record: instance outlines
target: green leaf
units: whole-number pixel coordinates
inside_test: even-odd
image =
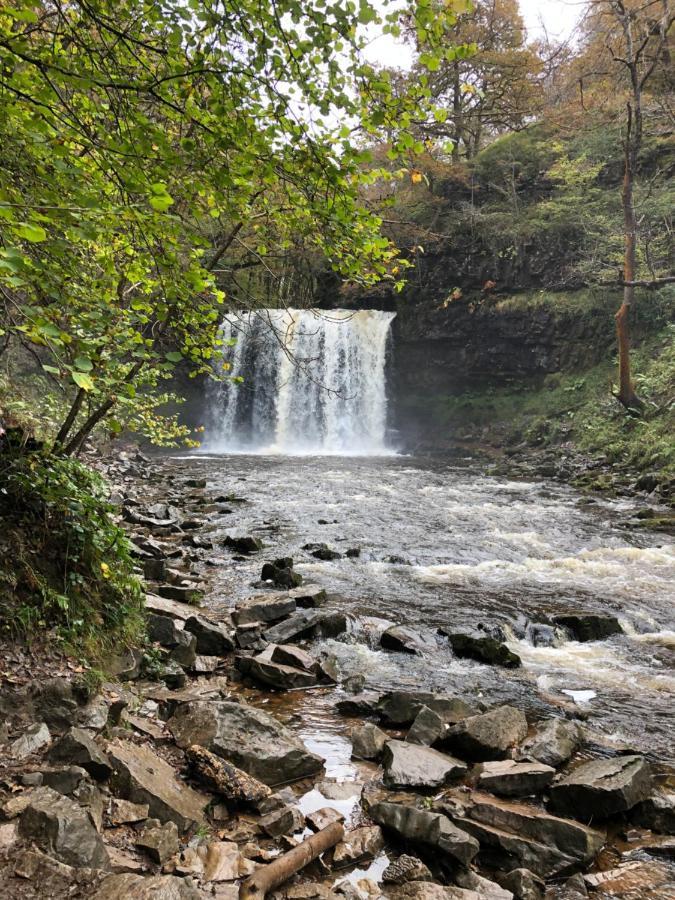
[[[74,360],[74,364],[81,372],[91,372],[93,368],[93,364],[88,357],[79,356]]]
[[[167,194],[164,195],[152,196],[149,202],[153,209],[162,212],[169,208],[174,202],[173,198]]]
[[[72,379],[78,387],[88,392],[94,388],[94,384],[90,376],[82,372],[73,371],[71,374]]]
[[[178,363],[182,361],[183,357],[181,353],[176,351],[173,351],[166,353],[165,358],[170,362],[174,363]]]
[[[17,232],[19,236],[31,242],[36,243],[45,241],[47,238],[47,231],[41,226],[30,223],[22,223],[17,228]]]

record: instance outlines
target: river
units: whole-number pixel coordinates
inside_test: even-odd
[[[207,477],[209,493],[241,497],[245,502],[228,503],[229,512],[212,513],[212,536],[217,544],[227,534],[261,536],[267,549],[246,559],[233,560],[228,551],[218,549],[208,568],[208,603],[230,605],[262,589],[258,583],[262,561],[290,555],[306,581],[320,584],[331,594],[329,604],[352,615],[351,631],[343,639],[326,641],[324,649],[336,655],[342,675],[364,674],[367,689],[432,689],[491,704],[512,701],[537,717],[573,707],[588,719],[587,727],[611,742],[636,748],[656,758],[672,757],[675,720],[675,549],[671,538],[622,526],[636,506],[635,500],[591,500],[569,487],[550,481],[511,480],[487,476],[478,461],[397,456],[378,457],[223,455],[200,453],[171,463],[194,477]],[[522,658],[522,669],[506,670],[455,657],[440,636],[435,651],[419,657],[379,650],[377,638],[385,626],[405,622],[434,634],[438,625],[502,627],[510,647]],[[330,758],[329,774],[345,774],[350,762],[344,723],[333,714],[333,703],[341,690],[307,692],[290,710],[304,739]],[[610,613],[619,617],[625,633],[587,644],[566,639],[560,631],[532,627],[568,610]],[[361,555],[322,563],[300,548],[310,542],[323,542],[343,553],[357,547]]]

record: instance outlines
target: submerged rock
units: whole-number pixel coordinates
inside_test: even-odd
[[[407,840],[440,850],[464,865],[468,865],[478,852],[479,845],[477,840],[453,824],[445,815],[401,804],[386,802],[379,802],[370,807],[369,813],[373,821]]]
[[[292,781],[323,771],[323,759],[308,751],[300,739],[268,713],[245,704],[225,701],[215,702],[201,701],[180,706],[168,724],[179,746],[184,749],[194,744],[200,744],[266,784],[271,785]]]
[[[548,766],[558,767],[568,760],[583,740],[583,730],[578,723],[560,718],[554,718],[538,724],[533,735],[525,741],[521,748],[523,756],[530,757]]]
[[[430,748],[394,740],[386,742],[383,753],[384,779],[385,786],[395,789],[435,789],[446,785],[454,778],[466,773],[467,767],[465,763]]]
[[[571,612],[554,616],[553,621],[557,624],[567,629],[572,635],[575,640],[582,642],[599,640],[624,632],[618,620],[615,616],[590,613],[575,613]]]
[[[377,704],[377,709],[382,718],[387,722],[396,725],[411,725],[424,705],[436,713],[442,718],[444,724],[454,724],[477,714],[478,710],[458,698],[445,695],[422,691],[402,691],[394,690],[381,695]]]
[[[521,667],[521,660],[519,656],[511,651],[505,644],[492,637],[479,633],[475,634],[463,632],[455,632],[445,628],[439,628],[439,633],[447,637],[451,645],[454,654],[459,657],[469,658],[492,665],[497,665],[509,668]]]
[[[33,792],[28,805],[23,812],[19,824],[19,832],[22,837],[32,842],[39,848],[67,865],[94,868],[108,868],[108,856],[102,841],[88,814],[79,804],[47,787],[40,787]]]
[[[607,818],[613,814],[626,811],[648,798],[651,792],[651,773],[649,764],[642,756],[626,756],[612,759],[599,759],[583,763],[551,788],[551,806],[554,810],[581,819]]]
[[[262,550],[264,545],[261,539],[251,536],[241,536],[237,537],[227,535],[222,544],[238,553],[244,554],[248,554]]]
[[[527,734],[527,721],[522,711],[507,705],[493,709],[487,713],[467,718],[458,724],[450,727],[445,734],[444,743],[455,752],[469,759],[480,761],[503,759],[511,748],[519,744]]]
[[[380,646],[384,649],[418,655],[422,655],[427,652],[432,652],[437,649],[434,641],[417,630],[406,626],[392,626],[384,631],[380,639]]]

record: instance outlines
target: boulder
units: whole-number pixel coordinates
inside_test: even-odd
[[[26,728],[19,738],[12,742],[9,749],[11,757],[17,760],[24,758],[38,752],[49,744],[51,740],[51,736],[47,723],[41,722],[32,725]]]
[[[196,639],[196,652],[206,656],[223,656],[234,649],[234,641],[233,637],[225,625],[211,621],[202,616],[194,615],[188,618],[185,623],[185,630],[193,634]]]
[[[258,825],[269,837],[276,838],[286,834],[297,832],[302,830],[305,825],[305,821],[304,817],[298,808],[293,806],[286,806],[281,809],[273,811],[264,816],[259,820]]]
[[[552,718],[537,725],[534,734],[526,740],[521,749],[522,755],[534,759],[543,764],[554,767],[558,767],[568,760],[583,740],[583,731],[579,723],[560,718]]]
[[[479,787],[497,794],[507,796],[524,796],[534,794],[544,790],[549,786],[555,775],[555,769],[540,763],[518,762],[511,760],[487,762],[482,765],[479,777]]]
[[[354,696],[341,699],[335,703],[335,709],[339,714],[347,717],[362,718],[379,715],[378,700],[378,696],[375,692],[367,692],[357,693]]]
[[[399,885],[417,881],[431,881],[433,877],[431,871],[419,858],[403,854],[390,863],[382,873],[382,879],[383,883],[395,884]]]
[[[406,741],[410,743],[426,746],[431,746],[443,736],[446,726],[441,716],[425,705],[419,711],[406,737]]]
[[[448,784],[452,779],[466,773],[467,767],[465,763],[432,749],[402,741],[393,740],[386,743],[383,751],[384,783],[387,787],[394,789],[414,789],[433,790]]]
[[[502,885],[513,893],[516,900],[544,900],[546,887],[545,882],[527,869],[521,868],[516,868],[506,874],[501,880]]]
[[[174,769],[147,746],[133,744],[127,741],[116,740],[108,745],[107,751],[114,770],[111,780],[111,787],[114,793],[132,802],[148,804],[150,815],[162,822],[174,821],[181,833],[203,822],[203,811],[208,799],[177,779]]]
[[[326,590],[314,584],[307,584],[289,591],[289,595],[295,599],[296,603],[299,608],[318,608],[324,606],[328,600]]]
[[[608,759],[599,759],[583,763],[551,788],[551,807],[558,812],[587,820],[603,818],[628,810],[649,797],[652,788],[650,766],[643,757],[634,755]]]
[[[321,544],[317,545],[305,545],[304,549],[308,548],[311,546],[314,548],[310,550],[312,556],[322,561],[333,561],[342,557],[342,554],[330,548],[325,544]]]
[[[444,744],[463,757],[478,761],[503,759],[512,748],[520,743],[527,735],[527,722],[523,712],[511,706],[501,706],[483,714],[467,718],[447,730],[444,739]]]
[[[261,575],[261,581],[270,581],[277,587],[291,589],[301,586],[303,582],[302,576],[293,570],[293,559],[283,559],[270,563],[265,563],[262,568]]]
[[[318,683],[317,674],[293,667],[273,662],[264,656],[260,655],[256,657],[238,657],[237,662],[237,668],[257,682],[282,690],[289,690],[314,686]]]
[[[168,659],[164,664],[161,674],[161,680],[172,690],[178,690],[186,686],[187,682],[187,676],[184,670],[176,660],[172,659]],[[193,662],[197,659],[195,655],[187,657]]]
[[[252,597],[237,606],[232,615],[232,620],[237,626],[241,626],[256,623],[271,623],[292,615],[296,610],[296,600],[291,596],[284,594],[274,594],[272,595],[260,595]]]
[[[201,701],[180,706],[170,721],[169,726],[179,746],[184,749],[194,744],[200,744],[266,784],[272,785],[296,780],[323,771],[323,759],[308,751],[302,742],[289,730],[268,713],[242,703]]]
[[[291,644],[287,645],[273,645],[266,653],[273,662],[303,670],[309,672],[316,672],[318,667],[318,663],[315,657],[309,653],[296,646]]]
[[[585,826],[575,821],[555,817],[534,806],[511,800],[501,800],[488,794],[477,791],[470,795],[456,790],[445,795],[438,805],[457,825],[477,838],[481,846],[478,862],[487,868],[505,872],[517,868],[527,868],[540,877],[547,878],[572,871],[580,866],[590,863],[605,841],[605,833]]]
[[[134,841],[134,845],[144,850],[155,863],[162,864],[176,854],[179,849],[178,831],[175,823],[171,820],[162,825],[157,819],[149,819]]]
[[[675,834],[675,793],[664,790],[656,790],[650,797],[636,805],[631,812],[631,821],[635,824],[649,829],[656,832],[671,835]]]
[[[338,867],[355,864],[361,861],[374,858],[384,847],[384,838],[381,828],[377,825],[369,825],[359,827],[345,833],[343,840],[336,845],[333,855],[333,864]]]
[[[599,640],[624,632],[616,616],[591,613],[575,613],[571,612],[554,616],[553,621],[557,624],[567,629],[575,640],[582,642]]]
[[[370,807],[369,813],[374,822],[386,829],[391,830],[403,839],[442,851],[463,865],[468,865],[478,852],[479,845],[477,840],[454,825],[445,815],[400,804],[388,802],[379,802]]]
[[[203,598],[203,591],[194,584],[182,585],[165,584],[167,585],[160,585],[157,589],[157,593],[164,598],[189,605],[198,605]]]
[[[494,638],[481,633],[472,633],[451,631],[445,628],[439,628],[439,633],[447,637],[455,655],[461,658],[470,658],[488,664],[511,668],[521,667],[521,658],[509,649],[506,644]]]
[[[306,815],[306,823],[313,831],[317,832],[336,822],[344,822],[344,815],[334,808],[326,806],[312,812]]]
[[[385,745],[388,740],[388,735],[373,723],[368,723],[353,729],[351,733],[352,747],[352,756],[361,759],[378,759],[382,753]]]
[[[309,609],[301,612],[297,612],[287,619],[269,627],[263,631],[263,637],[268,643],[281,644],[292,642],[311,635],[318,628],[325,616],[321,611]]]
[[[186,748],[186,757],[193,773],[210,790],[216,792],[226,800],[237,803],[245,803],[258,804],[271,794],[270,788],[240,769],[200,746],[196,744]]]
[[[478,713],[477,709],[466,704],[463,700],[450,696],[421,691],[402,691],[394,690],[381,695],[378,701],[377,710],[385,721],[394,725],[411,725],[424,705],[438,714],[445,724],[454,724]]]
[[[81,728],[73,727],[54,744],[49,754],[50,762],[67,762],[81,767],[97,780],[102,781],[109,777],[112,771],[110,760],[94,741],[88,732]]]
[[[132,873],[109,875],[91,896],[91,900],[128,900],[132,897],[136,900],[203,900],[203,893],[194,886],[189,880],[169,875],[146,877]]]
[[[432,652],[437,648],[432,638],[408,626],[393,626],[386,629],[380,637],[381,648],[389,650],[417,655],[421,655],[427,652]]]
[[[148,804],[137,804],[118,798],[113,798],[110,803],[109,814],[110,820],[113,825],[131,824],[143,821],[148,818],[149,812]]]
[[[259,551],[263,549],[263,542],[258,538],[251,536],[241,536],[237,537],[227,535],[223,542],[224,546],[238,553],[247,555]]]
[[[19,833],[25,839],[33,842],[37,847],[65,864],[78,867],[101,868],[105,869],[108,865],[108,856],[102,841],[88,814],[79,804],[47,787],[40,787],[33,792],[29,804],[22,813],[19,825]]]
[[[146,619],[146,632],[150,641],[157,643],[164,647],[171,649],[179,644],[183,633],[183,625],[181,620],[167,615],[160,614],[153,612],[148,612]],[[160,597],[166,603],[175,603]]]

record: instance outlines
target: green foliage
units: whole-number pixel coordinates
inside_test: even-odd
[[[90,659],[100,658],[105,652],[138,641],[142,626],[142,587],[133,573],[133,564],[124,532],[112,522],[103,479],[77,461],[7,449],[0,457],[0,516],[3,522],[0,558],[0,628],[6,633],[34,637],[53,628],[63,644]]]

